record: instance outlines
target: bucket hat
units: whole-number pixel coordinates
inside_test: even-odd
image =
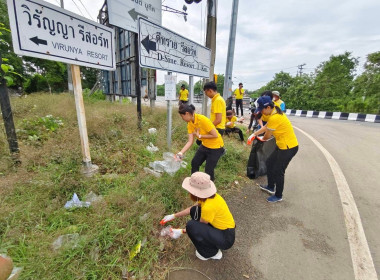
[[[215,194],[216,192],[216,187],[213,181],[211,181],[210,177],[211,176],[203,172],[195,172],[189,177],[185,178],[182,184],[182,187],[190,193],[195,196],[201,198],[207,198]]]

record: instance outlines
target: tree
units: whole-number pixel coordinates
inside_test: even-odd
[[[315,72],[315,77],[313,89],[314,96],[316,99],[327,98],[345,98],[349,97],[353,86],[354,75],[358,64],[358,58],[352,57],[350,52],[344,52],[346,53],[336,56],[332,55],[329,60],[321,63],[317,68]]]

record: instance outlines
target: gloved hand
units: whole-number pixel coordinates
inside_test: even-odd
[[[171,228],[170,231],[169,236],[174,239],[178,239],[183,233],[183,230],[181,229],[175,229]]]
[[[231,122],[227,122],[226,125],[226,126],[230,126],[231,124]]]
[[[161,225],[165,225],[166,223],[175,219],[175,215],[173,214],[169,214],[171,215],[166,215],[160,222]]]
[[[250,145],[251,145],[253,141],[256,137],[256,136],[254,133],[250,136],[249,137],[247,140],[247,144]]]

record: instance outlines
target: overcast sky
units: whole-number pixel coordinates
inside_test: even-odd
[[[273,78],[274,74],[282,70],[296,76],[298,65],[305,63],[304,73],[312,72],[321,62],[328,60],[331,55],[338,55],[347,51],[352,52],[354,57],[360,57],[360,66],[364,63],[367,55],[373,52],[380,51],[380,0],[287,0],[283,1],[273,0],[260,1],[256,0],[239,0],[239,9],[233,71],[234,83],[243,82],[246,89],[253,90],[263,86]],[[183,16],[163,12],[163,26],[201,44],[205,44],[206,0],[200,3],[188,5],[188,22],[184,21]],[[218,0],[216,61],[215,74],[225,74],[226,62],[231,14],[232,0]],[[85,17],[96,19],[98,12],[104,1],[99,0],[65,0],[65,8],[76,13],[80,13],[74,3],[75,1]],[[162,4],[181,10],[185,2],[181,0],[164,0]],[[163,83],[163,76],[165,72],[159,71],[158,83]],[[177,80],[189,80],[186,75],[178,75]],[[58,5],[59,0],[49,0],[48,2]],[[89,15],[83,6],[88,10]]]

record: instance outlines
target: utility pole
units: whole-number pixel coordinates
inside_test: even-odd
[[[307,64],[304,63],[300,65],[298,65],[299,72],[299,76],[302,76],[303,67]]]
[[[211,49],[211,53],[210,74],[209,79],[206,81],[212,81],[214,78],[215,57],[216,55],[216,38],[217,16],[217,0],[207,0],[207,22],[206,43],[206,47],[210,48]],[[208,100],[207,96],[203,96],[202,110],[202,114],[206,116],[208,116],[207,104]]]
[[[226,99],[230,96],[231,96],[230,90],[232,87],[232,74],[233,68],[234,52],[235,46],[236,32],[237,24],[238,10],[239,0],[233,0],[231,16],[230,33],[227,58],[224,85],[223,95],[224,99]]]
[[[67,64],[67,68],[68,82],[68,89],[71,94],[73,94],[73,84],[72,80],[71,65],[69,64]],[[62,8],[64,8],[64,0],[60,0],[61,9]]]

